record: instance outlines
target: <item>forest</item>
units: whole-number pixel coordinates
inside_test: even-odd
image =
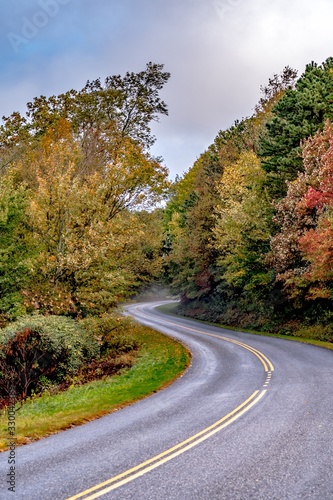
[[[262,97],[255,106],[253,115],[235,122],[228,130],[219,131],[214,141],[187,172],[175,184],[165,211],[164,269],[165,277],[174,293],[179,294],[181,299],[179,311],[186,315],[228,325],[332,341],[333,285],[333,58],[328,58],[323,64],[309,63],[300,77],[287,65],[280,74],[275,74],[261,90]]]
[[[81,91],[71,90],[62,95],[49,97],[41,96],[28,103],[26,115],[15,112],[10,117],[3,117],[3,124],[0,129],[0,320],[3,324],[25,314],[35,312],[76,317],[82,317],[107,311],[141,286],[159,275],[161,266],[162,212],[151,209],[166,196],[170,184],[167,178],[168,172],[159,159],[151,156],[149,150],[154,141],[149,125],[160,114],[167,114],[167,107],[157,94],[169,77],[161,65],[149,63],[144,72],[108,77],[103,85],[100,80],[88,82]]]
[[[171,75],[163,70],[163,65],[148,63],[145,69],[138,73],[128,72],[123,76],[118,75],[87,82],[82,91],[70,90],[63,94],[49,97],[41,96],[28,103],[25,114],[15,112],[3,119],[0,132],[0,407],[5,405],[9,394],[14,392],[19,400],[51,388],[65,388],[71,385],[111,375],[134,362],[140,343],[135,327],[117,311],[117,305],[143,287],[160,278],[162,266],[163,216],[161,205],[170,188],[167,170],[160,159],[149,154],[154,139],[149,124],[169,110],[158,94]]]
[[[111,332],[118,325],[112,313],[120,303],[152,285],[167,286],[172,295],[180,298],[178,309],[181,314],[232,326],[333,341],[333,57],[321,64],[309,63],[301,77],[289,66],[271,77],[261,89],[261,97],[251,116],[237,121],[228,129],[219,131],[214,141],[187,172],[171,183],[162,159],[152,156],[150,149],[155,140],[150,128],[151,122],[168,113],[167,106],[158,94],[170,77],[161,64],[148,63],[144,71],[89,81],[81,91],[71,90],[57,96],[41,96],[28,103],[25,114],[14,112],[3,120],[0,129],[0,328],[0,366],[2,390],[8,393],[12,376],[20,377],[20,366],[14,366],[15,354],[31,364],[30,382],[20,382],[24,396],[33,378],[54,376],[59,359],[68,359],[73,345],[62,351],[60,338],[51,338],[57,316],[70,337],[76,338],[83,360],[95,359],[97,350],[107,352],[107,343],[90,339],[82,345],[84,334],[71,324],[102,318]],[[54,362],[51,368],[42,353],[46,345]],[[42,350],[34,348],[44,342]]]

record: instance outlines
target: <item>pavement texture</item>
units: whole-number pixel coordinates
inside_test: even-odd
[[[0,499],[41,500],[93,499],[140,500],[205,500],[274,500],[331,500],[333,496],[333,351],[285,340],[225,330],[177,317],[164,315],[154,310],[156,303],[127,306],[126,312],[140,321],[182,341],[192,352],[192,363],[187,372],[169,387],[141,401],[100,419],[17,449],[16,493],[7,490],[8,452],[0,454]],[[133,468],[137,468],[120,477],[116,477]]]

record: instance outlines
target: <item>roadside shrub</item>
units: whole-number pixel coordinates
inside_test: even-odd
[[[298,330],[296,331],[296,335],[303,338],[312,339],[329,342],[333,342],[333,330],[331,325],[323,325],[317,324],[315,325],[303,326]]]
[[[117,374],[122,370],[132,367],[136,358],[137,350],[133,350],[129,353],[115,356],[109,353],[98,359],[94,359],[88,364],[83,366],[80,370],[79,376],[76,381],[77,385],[81,385],[91,381],[100,379]]]
[[[90,316],[80,321],[80,324],[93,336],[99,345],[99,357],[82,367],[77,382],[81,384],[93,380],[99,379],[113,375],[124,369],[130,368],[135,361],[141,344],[137,339],[137,327],[131,318],[125,317],[116,312],[112,313],[106,313],[100,316]]]
[[[9,393],[15,391],[17,400],[21,400],[35,392],[42,386],[52,383],[57,384],[77,374],[82,365],[89,362],[94,358],[99,356],[99,344],[77,321],[66,317],[56,316],[41,316],[24,317],[0,330],[0,405],[4,406]]]
[[[80,321],[80,323],[84,328],[84,329],[93,334],[100,347],[100,356],[111,355],[115,356],[127,353],[140,347],[139,342],[131,334],[135,326],[130,318],[122,316],[116,313],[114,314],[105,314],[99,317],[95,316],[86,318]]]

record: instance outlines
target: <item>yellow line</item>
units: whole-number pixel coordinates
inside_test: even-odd
[[[245,413],[258,402],[264,396],[267,391],[263,389],[262,392],[256,391],[244,402],[231,412],[210,426],[162,453],[110,479],[80,493],[69,498],[66,500],[76,500],[85,496],[97,490],[99,491],[85,498],[85,500],[93,500],[141,476],[167,462],[204,441],[233,422]],[[106,488],[102,487],[109,486]]]
[[[240,405],[231,412],[210,426],[204,429],[198,433],[190,437],[174,446],[146,461],[116,476],[108,480],[100,485],[94,487],[89,490],[76,496],[72,497],[67,500],[74,500],[80,497],[88,492],[94,491],[104,485],[108,484],[117,480],[159,459],[181,447],[217,426],[243,408],[247,404],[257,395],[259,391],[255,391],[251,396]]]
[[[170,325],[180,327],[194,332],[213,337],[238,345],[250,351],[260,360],[264,367],[264,370],[267,372],[271,371],[272,373],[274,370],[274,366],[266,356],[260,351],[242,342],[226,337],[215,334],[208,333],[201,330],[178,324],[168,320],[158,319],[159,321],[165,323],[163,324]],[[140,314],[148,318],[152,318],[156,319],[155,317],[141,311],[140,310]],[[136,306],[135,309],[138,307],[140,306]]]
[[[159,466],[195,446],[231,423],[242,415],[261,399],[267,390],[262,390],[258,396],[259,391],[255,391],[248,399],[231,412],[210,426],[158,455],[110,479],[80,493],[71,497],[66,500],[75,500],[86,497],[85,500],[92,500],[99,497],[116,488],[140,476]],[[266,372],[270,372],[274,371],[274,366],[266,356],[258,350],[248,345],[236,340],[214,334],[204,332],[204,331],[175,323],[171,321],[163,320],[159,319],[159,321],[167,325],[180,327],[190,331],[217,338],[240,346],[246,349],[256,356],[262,363]],[[149,318],[154,317],[140,311],[140,315]],[[85,496],[97,490],[99,491],[88,497]],[[101,490],[105,486],[109,487]],[[136,305],[135,309],[140,307]]]
[[[217,338],[219,338],[235,344],[240,346],[248,350],[258,357],[264,366],[265,371],[268,372],[272,372],[274,371],[274,367],[273,365],[267,357],[260,351],[254,348],[253,347],[233,339],[228,338],[216,335],[205,333],[203,332],[204,334],[214,336]]]

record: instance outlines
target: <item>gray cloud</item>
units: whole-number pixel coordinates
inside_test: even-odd
[[[169,117],[164,117],[153,127],[157,140],[153,150],[154,154],[163,156],[173,176],[190,167],[194,161],[210,144],[219,130],[232,124],[234,120],[250,114],[259,97],[259,89],[273,73],[281,71],[287,63],[302,72],[306,63],[312,60],[321,62],[331,55],[333,36],[330,24],[333,17],[333,5],[331,0],[281,0],[274,2],[263,0],[126,0],[120,2],[113,0],[6,0],[2,6],[2,24],[0,40],[1,70],[0,93],[0,114],[8,114],[17,109],[23,111],[26,102],[41,94],[48,95],[83,86],[86,80],[118,73],[142,70],[148,61],[163,63],[172,76],[162,94],[169,107]],[[49,8],[48,19],[40,17],[36,33],[14,49],[8,33],[24,36],[25,19],[34,24],[43,5]]]

